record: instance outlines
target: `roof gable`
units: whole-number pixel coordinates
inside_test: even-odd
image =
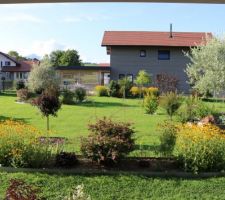
[[[20,63],[14,58],[10,56],[9,55],[2,52],[0,52],[0,54],[12,61],[18,65],[20,65]]]
[[[183,47],[189,47],[198,46],[206,43],[206,39],[207,37],[212,38],[212,33],[196,32],[174,32],[172,33],[172,37],[170,37],[170,32],[161,32],[139,31],[105,31],[102,43],[102,46],[162,46]]]

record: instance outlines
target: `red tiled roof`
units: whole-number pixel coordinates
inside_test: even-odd
[[[98,63],[97,66],[104,67],[110,67],[110,63]]]
[[[25,61],[19,61],[19,64],[21,65],[13,66],[4,66],[2,69],[3,72],[30,72],[33,65],[38,63],[36,62],[38,61],[29,61],[23,60]]]
[[[102,43],[102,46],[164,46],[185,47],[191,47],[201,45],[206,43],[206,37],[212,38],[212,33],[196,32],[174,32],[172,33],[173,37],[171,39],[170,35],[170,32],[160,32],[138,31],[105,31]]]

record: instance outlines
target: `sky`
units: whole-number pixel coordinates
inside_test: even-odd
[[[211,32],[219,36],[225,34],[225,5],[215,4],[180,4],[148,3],[62,3],[58,4],[40,4],[0,5],[0,51],[7,53],[9,50],[15,50],[24,56],[36,56],[40,57],[53,51],[58,49],[63,50],[72,49],[76,49],[84,62],[89,62],[102,63],[109,62],[109,58],[104,47],[101,47],[102,38],[105,30],[112,30],[143,31],[169,31],[169,24],[172,23],[174,31],[203,32]]]

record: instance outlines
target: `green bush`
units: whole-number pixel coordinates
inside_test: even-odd
[[[68,104],[69,105],[74,104],[74,96],[75,96],[74,92],[73,92],[69,90],[63,90],[61,94],[61,100],[63,104]]]
[[[154,114],[156,111],[158,107],[158,98],[154,96],[150,95],[148,95],[144,97],[144,107],[147,114]]]
[[[167,121],[162,124],[160,124],[160,129],[159,134],[160,132],[159,139],[160,139],[159,152],[164,156],[171,156],[173,152],[175,146],[176,140],[177,130],[178,132],[177,126],[170,122]]]
[[[16,82],[16,90],[25,89],[26,88],[25,84],[23,80],[20,80]]]
[[[90,134],[89,134],[88,138],[82,138],[81,145],[81,151],[84,156],[103,165],[112,165],[118,162],[122,158],[129,153],[134,149],[134,140],[133,138],[134,130],[131,128],[129,123],[120,123],[114,122],[106,118],[102,118],[104,119],[99,120],[94,124],[89,125]]]
[[[167,94],[166,92],[162,98],[161,97],[160,103],[161,107],[165,109],[167,113],[170,117],[171,120],[172,118],[172,117],[181,105],[181,100],[182,100],[180,96],[175,92],[167,92]]]
[[[214,107],[210,107],[197,97],[189,96],[191,97],[186,98],[184,102],[178,111],[178,120],[183,123],[188,122],[192,122],[197,121],[207,116],[216,114],[216,111]]]
[[[109,96],[114,97],[121,97],[120,90],[120,86],[117,81],[112,80],[111,82],[110,80],[109,89]]]
[[[95,87],[95,90],[97,94],[97,96],[101,97],[104,96],[108,96],[108,88],[105,86],[99,85]]]
[[[85,100],[87,93],[85,89],[81,87],[77,87],[79,88],[76,88],[74,92],[74,96],[77,102],[79,103]]]

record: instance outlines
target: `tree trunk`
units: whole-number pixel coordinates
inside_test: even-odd
[[[47,131],[49,131],[49,116],[47,116]]]

